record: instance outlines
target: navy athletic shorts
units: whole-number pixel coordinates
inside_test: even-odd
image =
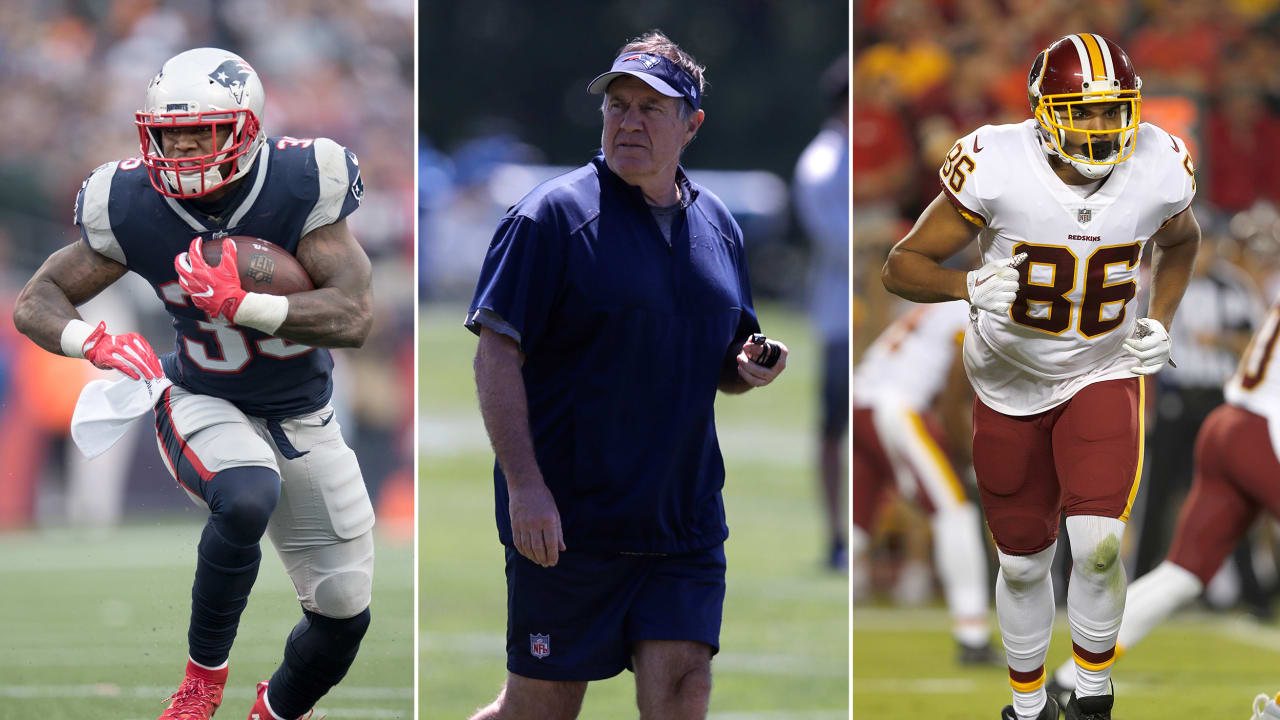
[[[520,555],[514,548],[506,547],[506,571],[508,591],[507,669],[514,674],[537,679],[557,681],[591,681],[612,677],[631,667],[631,653],[634,643],[644,640],[676,640],[701,642],[718,651],[724,597],[726,561],[722,544],[705,550],[679,555],[640,555],[605,553],[561,552],[556,567],[544,568]]]
[[[850,343],[846,340],[826,343],[824,347],[822,377],[822,437],[829,439],[838,439],[842,437],[848,426],[850,414],[849,374],[850,370]]]

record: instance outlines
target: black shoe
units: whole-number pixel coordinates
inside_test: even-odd
[[[1088,697],[1076,697],[1073,693],[1066,707],[1065,714],[1066,720],[1111,720],[1111,712],[1114,700],[1114,695],[1107,695]]]
[[[1003,664],[1003,660],[993,649],[989,642],[979,646],[958,645],[957,662],[964,666],[997,666]]]
[[[847,547],[843,539],[837,539],[832,541],[830,546],[825,564],[828,570],[835,572],[848,572],[849,566],[849,560]]]
[[[1051,678],[1046,686],[1046,691],[1048,695],[1056,700],[1060,708],[1064,708],[1069,704],[1073,691],[1060,684],[1054,679]]]
[[[1055,699],[1051,695],[1047,697],[1047,701],[1045,706],[1035,720],[1058,720],[1059,716],[1059,707]],[[1017,716],[1012,706],[1010,705],[1004,707],[1001,713],[1000,720],[1017,720]]]

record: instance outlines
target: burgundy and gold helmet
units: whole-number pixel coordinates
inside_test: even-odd
[[[1141,80],[1124,50],[1098,34],[1082,33],[1062,37],[1037,55],[1028,77],[1028,95],[1035,117],[1045,137],[1046,151],[1053,152],[1088,177],[1101,177],[1133,154],[1140,122]],[[1121,127],[1113,129],[1085,129],[1076,127],[1072,115],[1072,108],[1081,104],[1105,104],[1121,103]],[[1063,149],[1067,132],[1084,133],[1087,137],[1082,155],[1070,155]],[[1110,148],[1111,152],[1101,157],[1095,156],[1095,148]]]

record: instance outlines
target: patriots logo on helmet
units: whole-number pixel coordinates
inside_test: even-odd
[[[228,89],[232,94],[238,104],[243,102],[247,81],[254,71],[248,64],[238,60],[228,59],[219,65],[214,71],[209,74],[210,79]]]

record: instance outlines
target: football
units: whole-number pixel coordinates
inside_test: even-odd
[[[229,238],[209,240],[202,244],[204,260],[211,265],[216,265],[220,262],[223,242],[229,240],[236,243],[237,257],[237,268],[243,289],[247,291],[278,295],[285,295],[315,289],[313,281],[295,257],[277,245],[261,239],[243,236],[234,236]]]

